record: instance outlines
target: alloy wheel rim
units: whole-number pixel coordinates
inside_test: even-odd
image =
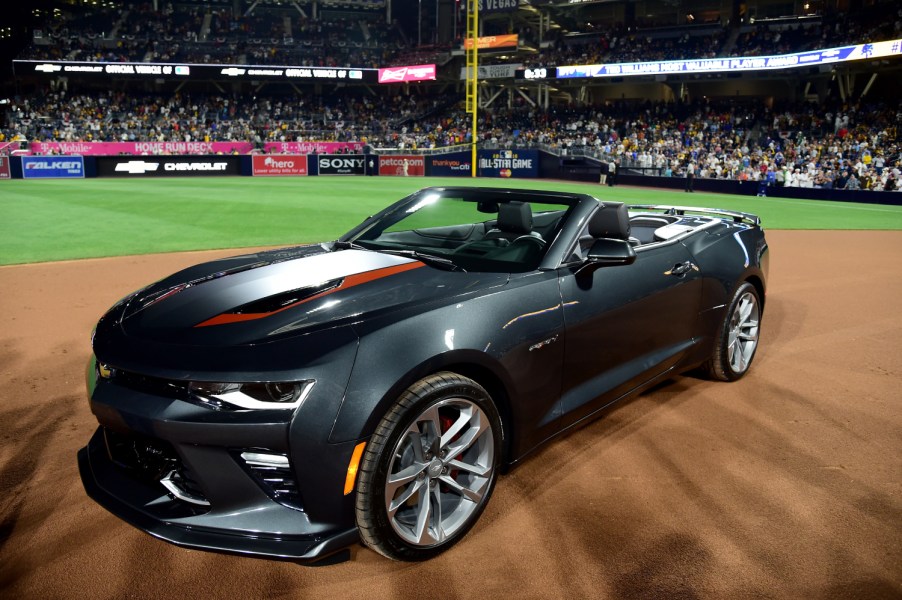
[[[745,292],[738,301],[732,314],[728,336],[728,361],[732,370],[739,375],[748,369],[758,343],[760,313],[756,297],[750,292]]]
[[[385,486],[385,508],[393,530],[405,541],[418,547],[431,547],[442,543],[466,526],[486,501],[486,493],[494,476],[494,435],[489,418],[475,403],[465,399],[448,399],[426,408],[402,434],[393,450]]]

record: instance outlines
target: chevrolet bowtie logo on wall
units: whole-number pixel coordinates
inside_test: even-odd
[[[118,163],[115,168],[115,172],[126,172],[130,174],[144,174],[148,172],[156,172],[160,163],[154,162],[148,162],[137,160],[131,161],[122,163]]]

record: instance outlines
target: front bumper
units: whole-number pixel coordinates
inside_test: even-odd
[[[81,478],[88,495],[116,516],[158,538],[184,547],[305,562],[319,562],[359,540],[354,516],[353,495],[343,495],[344,482],[354,443],[330,444],[327,440],[329,428],[317,423],[334,421],[334,402],[324,397],[310,397],[297,411],[219,411],[99,379],[91,385],[90,407],[101,425],[86,446],[77,453]],[[246,457],[273,456],[285,462],[283,466],[261,468]]]
[[[84,488],[90,497],[117,517],[155,537],[182,547],[250,556],[314,562],[322,561],[358,541],[359,535],[356,527],[317,535],[280,535],[272,532],[264,533],[243,532],[225,529],[205,528],[174,519],[170,520],[158,517],[123,499],[135,495],[135,491],[121,481],[121,474],[115,472],[117,468],[110,460],[103,445],[102,433],[99,429],[87,447],[81,449],[78,453],[79,470]],[[178,502],[164,493],[150,500],[149,504],[165,505]]]

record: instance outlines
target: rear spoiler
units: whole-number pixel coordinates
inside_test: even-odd
[[[760,219],[757,215],[736,211],[708,208],[656,205],[628,205],[628,210],[655,210],[662,211],[666,214],[678,216],[682,216],[687,213],[696,213],[731,218],[737,223],[745,223],[756,226],[760,226]]]

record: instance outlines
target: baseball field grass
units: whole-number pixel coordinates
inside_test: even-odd
[[[0,182],[0,265],[180,251],[296,244],[333,239],[379,209],[424,186],[454,185],[506,186],[584,192],[603,199],[637,204],[674,204],[738,210],[759,214],[766,229],[902,229],[902,207],[699,193],[689,196],[678,191],[550,181],[444,178],[353,177],[241,178],[215,178],[43,180],[13,180]]]

